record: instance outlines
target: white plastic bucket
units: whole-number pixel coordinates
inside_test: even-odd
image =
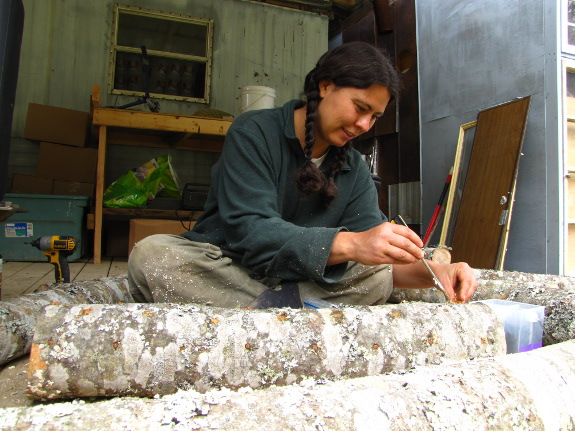
[[[260,109],[273,108],[274,106],[276,93],[274,88],[262,86],[245,86],[241,88],[240,99],[241,103],[240,112],[243,112],[251,110]]]

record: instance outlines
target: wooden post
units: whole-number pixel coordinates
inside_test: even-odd
[[[575,422],[575,340],[524,353],[434,366],[421,367],[405,372],[327,382],[315,379],[284,387],[274,387],[255,391],[245,388],[238,391],[216,390],[203,394],[190,390],[152,399],[127,397],[93,402],[74,401],[5,409],[0,416],[0,429],[79,429],[190,430],[195,429],[284,431],[289,430],[324,430],[337,431],[372,430],[570,430]]]
[[[175,392],[179,389],[193,387],[201,392],[219,387],[237,388],[248,386],[253,388],[291,384],[307,378],[336,379],[371,375],[406,369],[419,365],[435,364],[475,357],[488,357],[506,353],[504,328],[490,308],[483,304],[466,305],[411,303],[370,307],[364,306],[315,310],[290,309],[248,310],[169,304],[82,305],[71,307],[47,307],[38,322],[31,353],[28,393],[34,399],[127,395],[148,396]]]
[[[96,181],[95,194],[94,217],[94,237],[93,256],[94,264],[101,264],[102,231],[103,219],[103,198],[105,179],[105,166],[107,143],[107,126],[103,125],[100,125],[98,131],[98,145],[97,162]]]

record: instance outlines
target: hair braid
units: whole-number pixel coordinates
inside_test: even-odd
[[[304,153],[306,161],[300,170],[296,173],[296,184],[299,190],[306,195],[322,190],[326,182],[325,176],[311,160],[312,151],[315,143],[314,124],[317,117],[317,108],[320,98],[318,89],[309,93],[306,108],[305,135],[305,142]]]
[[[326,179],[326,183],[322,190],[321,198],[325,207],[328,207],[337,195],[338,190],[335,181],[335,177],[340,171],[347,158],[347,153],[350,145],[349,143],[342,147],[333,147],[330,152],[328,160],[321,166]]]

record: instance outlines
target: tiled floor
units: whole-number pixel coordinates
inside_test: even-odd
[[[25,294],[34,292],[37,288],[43,284],[51,284],[55,282],[55,269],[53,265],[47,262],[3,262],[1,299],[4,300]],[[127,274],[127,258],[103,258],[101,263],[96,265],[91,261],[78,261],[69,263],[71,281],[79,281],[97,279],[103,277]]]

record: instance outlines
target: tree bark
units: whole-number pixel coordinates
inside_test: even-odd
[[[47,307],[39,322],[31,351],[28,395],[36,400],[75,397],[167,394],[192,387],[202,392],[215,387],[239,388],[246,386],[257,388],[273,385],[288,385],[309,377],[329,380],[378,374],[428,364],[504,354],[506,350],[504,329],[489,307],[483,304],[466,305],[410,303],[386,306],[312,310],[279,309],[261,310],[231,309],[169,304],[141,304],[76,306],[71,308]]]
[[[200,429],[272,431],[309,430],[388,430],[392,431],[415,430],[572,430],[575,425],[575,340],[528,352],[436,366],[418,367],[410,371],[329,382],[307,381],[285,387],[273,387],[261,390],[242,389],[236,392],[224,389],[203,394],[190,390],[152,399],[127,397],[95,402],[76,401],[39,405],[28,408],[7,408],[0,414],[0,429],[20,430],[91,429],[184,430]]]
[[[500,299],[538,305],[545,306],[544,333],[543,344],[548,345],[569,340],[575,338],[575,277],[490,270],[475,270],[478,283],[478,287],[471,301],[490,299]],[[441,303],[445,301],[443,295],[435,289],[394,289],[389,300],[390,303],[399,303],[407,301],[421,301],[431,303]]]
[[[54,289],[25,295],[0,302],[0,365],[29,352],[36,325],[36,314],[46,306],[53,304],[70,305],[88,303],[103,303],[134,302],[128,290],[127,278],[123,277],[117,277],[62,285]]]

